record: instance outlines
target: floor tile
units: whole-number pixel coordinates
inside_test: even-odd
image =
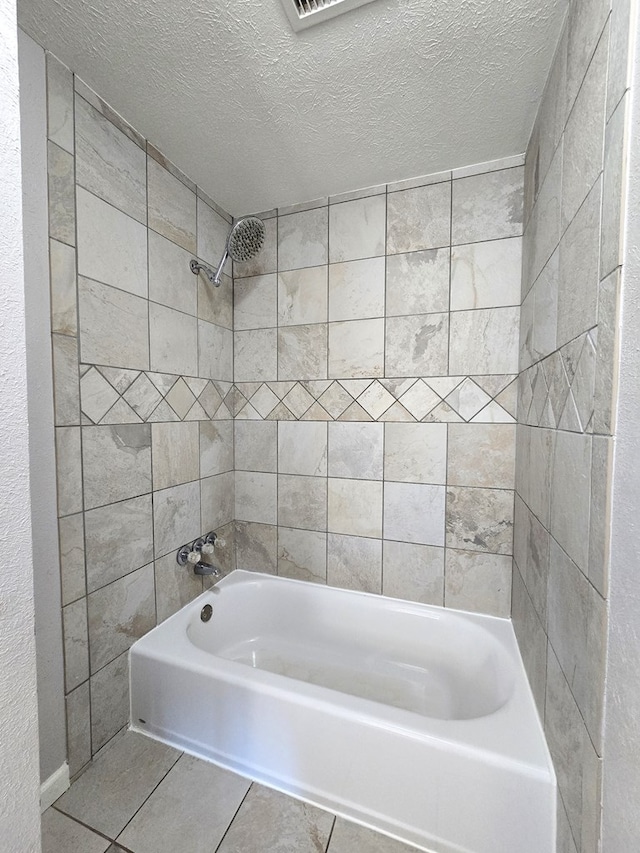
[[[217,852],[222,853],[324,853],[334,819],[332,815],[317,808],[254,783]]]
[[[367,853],[415,853],[415,848],[361,826],[342,819],[338,817],[336,821],[327,853]]]
[[[127,733],[105,751],[56,803],[56,807],[111,838],[116,837],[167,773],[180,755],[178,751],[138,734]]]
[[[214,765],[189,756],[183,755],[118,839],[118,843],[137,853],[174,853],[179,850],[188,853],[212,853],[217,847],[247,792],[250,783],[242,777],[219,768]]]
[[[48,808],[42,816],[42,853],[105,853],[110,843],[107,839],[101,837],[53,808]]]

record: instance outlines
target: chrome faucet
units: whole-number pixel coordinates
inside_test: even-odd
[[[211,532],[204,537],[197,538],[191,545],[186,545],[180,548],[177,554],[177,561],[179,565],[189,565],[193,566],[194,573],[198,576],[220,577],[222,573],[220,569],[208,561],[202,560],[205,556],[209,558],[213,555],[217,538],[215,533]],[[221,540],[219,544],[223,544]]]

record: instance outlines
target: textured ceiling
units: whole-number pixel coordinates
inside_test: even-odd
[[[523,152],[559,33],[567,0],[380,0],[297,34],[292,31],[279,0],[18,0],[20,23],[37,41],[57,55],[217,201],[234,214],[260,210]]]

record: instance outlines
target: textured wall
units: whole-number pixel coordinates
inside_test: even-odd
[[[533,690],[543,720],[559,783],[559,850],[563,853],[596,853],[599,841],[609,559],[608,546],[619,294],[622,256],[620,250],[624,127],[627,108],[626,51],[629,29],[629,4],[598,2],[572,3],[527,154],[525,180],[525,229],[523,255],[523,292],[518,413],[513,598],[513,618]]]
[[[611,567],[609,606],[609,632],[603,786],[603,820],[602,847],[603,851],[634,850],[640,844],[640,817],[637,807],[640,797],[640,695],[637,666],[640,655],[640,574],[638,570],[638,509],[640,505],[639,480],[636,473],[640,470],[638,433],[640,372],[640,251],[640,114],[638,101],[640,93],[640,59],[638,53],[636,8],[629,29],[631,34],[633,73],[631,81],[629,135],[630,142],[626,188],[625,252],[623,256],[621,309],[622,321],[619,395],[616,423],[616,443],[612,500]],[[622,59],[626,53],[621,45]]]
[[[2,496],[0,511],[0,542],[2,557],[0,576],[0,727],[2,731],[2,747],[0,751],[0,840],[1,849],[38,853],[40,848],[38,748],[33,586],[31,567],[31,530],[27,412],[25,321],[22,236],[19,93],[15,4],[9,0],[0,1],[0,99],[4,116],[0,128],[0,192],[2,196],[0,232],[0,384],[0,485]]]
[[[392,596],[503,615],[510,613],[515,414],[522,215],[522,168],[517,160],[435,175],[266,214],[267,241],[259,257],[234,269],[234,338],[237,565]]]
[[[49,265],[47,216],[46,79],[44,50],[21,31],[19,42],[24,241],[25,251],[25,294],[27,349],[27,381],[29,401],[29,439],[31,480],[36,485],[31,494],[37,663],[41,778],[43,782],[66,762],[66,731],[64,706],[62,632],[60,604],[60,576],[56,503],[56,483],[53,408],[52,358],[49,328]]]
[[[176,549],[210,529],[222,529],[233,520],[233,434],[230,414],[223,400],[232,387],[232,296],[229,276],[216,291],[190,272],[189,260],[196,255],[213,265],[220,259],[230,219],[50,53],[47,57],[48,117],[49,235],[60,551],[68,750],[72,776],[128,722],[128,648],[137,638],[203,590],[203,581],[175,563]],[[219,560],[232,564],[232,528]]]

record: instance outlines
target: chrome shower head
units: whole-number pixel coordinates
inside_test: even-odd
[[[229,235],[226,248],[229,256],[236,262],[246,261],[255,256],[263,246],[265,237],[265,227],[263,221],[256,217],[246,217],[237,221],[233,226]]]

